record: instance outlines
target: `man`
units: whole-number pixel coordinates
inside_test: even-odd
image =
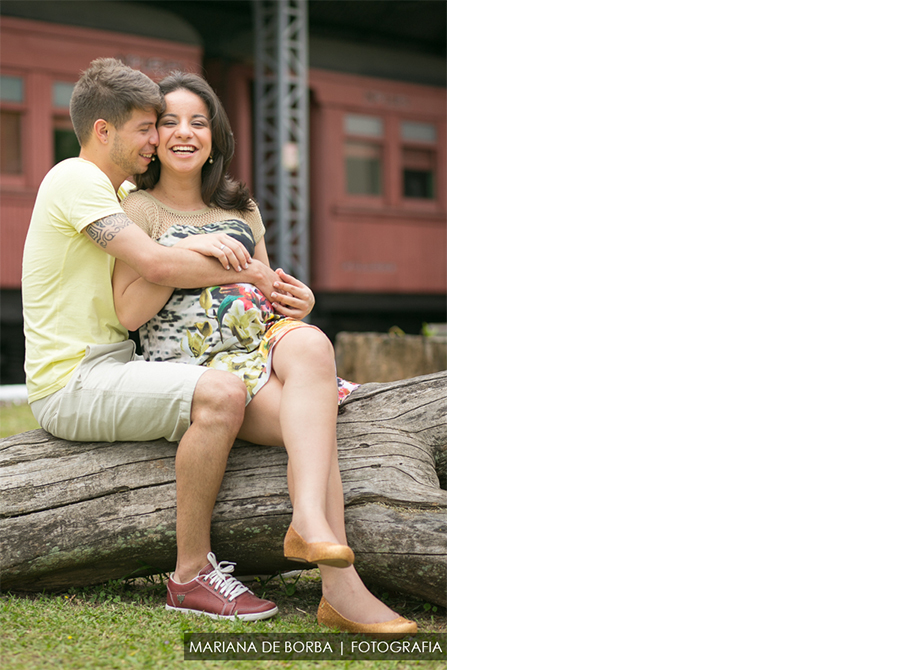
[[[264,264],[251,259],[240,244],[223,235],[213,247],[216,258],[182,248],[167,248],[153,241],[126,217],[120,205],[125,178],[146,171],[159,143],[155,120],[165,104],[156,84],[145,75],[113,59],[97,59],[86,70],[74,89],[69,110],[81,148],[79,157],[62,161],[48,172],[38,191],[24,250],[22,283],[29,401],[40,426],[59,438],[81,441],[141,441],[163,439],[180,442],[176,454],[177,564],[169,583],[168,609],[199,612],[218,618],[264,619],[278,613],[274,603],[258,598],[231,576],[228,563],[218,564],[210,549],[211,515],[232,444],[243,421],[246,391],[240,379],[230,373],[189,365],[146,362],[135,355],[135,347],[116,315],[110,278],[117,258],[127,263],[150,282],[180,289],[234,282],[234,271],[241,270],[240,281],[252,283],[269,296],[278,277]]]

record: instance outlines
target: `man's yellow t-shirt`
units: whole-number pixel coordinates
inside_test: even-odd
[[[60,162],[47,173],[38,192],[24,248],[22,286],[26,354],[25,367],[29,402],[33,402],[63,388],[84,356],[87,345],[123,342],[129,334],[116,317],[111,281],[115,258],[98,247],[82,232],[85,227],[103,217],[123,212],[120,201],[132,186],[128,182],[116,193],[109,178],[92,162],[79,158],[72,158]]]

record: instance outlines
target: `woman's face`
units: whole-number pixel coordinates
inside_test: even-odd
[[[184,174],[199,173],[203,166],[209,159],[212,149],[212,134],[207,106],[199,96],[187,90],[179,89],[165,95],[166,108],[158,121],[159,143],[157,154],[162,168]]]

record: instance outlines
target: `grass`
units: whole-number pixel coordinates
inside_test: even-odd
[[[0,598],[0,614],[3,622],[0,639],[4,670],[23,670],[44,667],[83,669],[170,668],[174,664],[211,670],[257,667],[288,668],[402,670],[417,668],[424,670],[446,669],[445,661],[183,661],[183,633],[327,633],[316,623],[315,612],[322,591],[318,571],[312,570],[262,580],[257,578],[252,585],[254,592],[275,601],[281,610],[276,617],[260,622],[218,621],[205,617],[171,613],[164,609],[165,583],[162,577],[116,581],[97,586],[74,589],[58,594],[19,595],[3,594]],[[418,621],[421,632],[446,632],[446,612],[420,602],[385,595],[383,599],[396,611]]]
[[[217,621],[206,617],[177,614],[165,610],[165,576],[114,581],[52,594],[0,594],[0,656],[4,670],[29,670],[47,667],[102,670],[168,668],[174,665],[209,670],[232,668],[293,668],[324,670],[348,669],[353,670],[444,670],[448,665],[442,661],[183,661],[183,636],[185,632],[206,633],[326,633],[317,623],[315,614],[321,594],[321,584],[318,569],[246,581],[255,594],[277,602],[280,614],[268,620],[256,622]],[[378,594],[389,606],[403,616],[416,620],[421,632],[446,633],[447,623],[445,610],[420,601],[390,594]],[[38,427],[27,405],[2,405],[0,409],[0,437],[6,437]]]
[[[31,411],[30,406],[26,403],[19,404],[0,404],[0,438],[6,437],[38,428],[38,424]]]

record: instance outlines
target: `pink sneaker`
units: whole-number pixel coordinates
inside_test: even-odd
[[[217,563],[215,555],[211,552],[207,556],[210,562],[196,577],[186,584],[180,584],[169,578],[167,585],[167,610],[203,614],[216,619],[262,620],[275,615],[279,610],[273,602],[256,597],[248,588],[230,574],[234,569],[234,563],[224,561]]]

